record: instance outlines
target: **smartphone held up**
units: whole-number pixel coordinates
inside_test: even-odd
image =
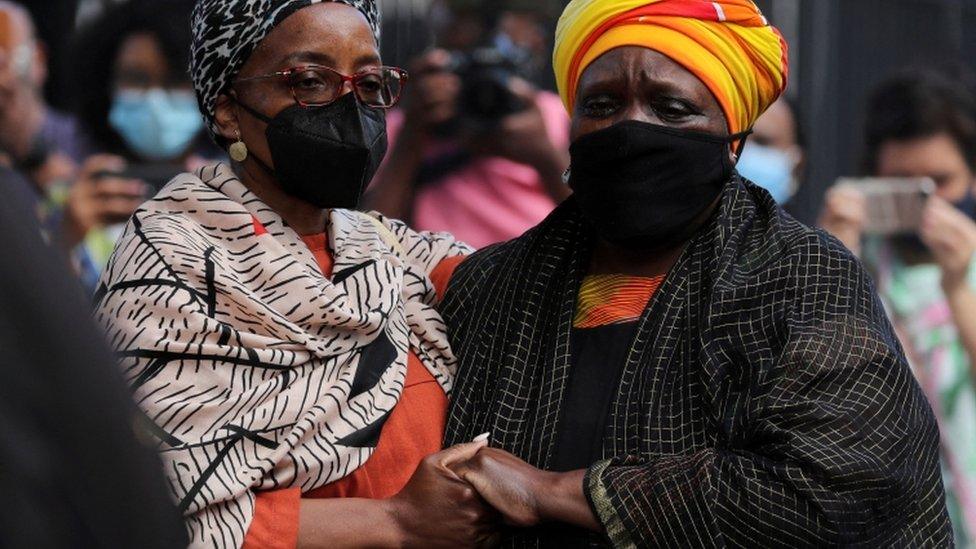
[[[889,236],[917,234],[920,228],[927,203],[936,190],[936,183],[930,178],[841,178],[835,183],[839,187],[848,187],[858,191],[865,197],[866,209],[866,217],[864,225],[864,233],[870,235]]]

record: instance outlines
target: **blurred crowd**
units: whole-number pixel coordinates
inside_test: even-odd
[[[220,160],[224,153],[207,138],[187,73],[191,0],[144,1],[133,0],[91,12],[70,41],[70,98],[58,102],[72,106],[69,113],[50,107],[43,93],[48,72],[47,47],[36,35],[30,12],[13,2],[0,3],[9,22],[3,63],[0,135],[5,165],[18,173],[15,189],[35,203],[50,240],[68,254],[87,289],[93,290],[122,223],[174,175]],[[400,108],[388,113],[390,152],[371,187],[367,205],[424,230],[448,231],[477,248],[514,238],[543,219],[570,192],[562,177],[569,163],[569,119],[557,95],[549,90],[552,12],[531,2],[485,3],[451,0],[432,6],[432,48],[410,63],[410,81]],[[783,99],[761,119],[740,160],[740,172],[767,187],[786,206],[801,184],[804,165],[804,137],[793,102]]]
[[[44,95],[50,45],[38,38],[31,11],[13,1],[0,0],[0,183],[5,194],[29,204],[50,247],[62,254],[86,292],[93,292],[125,221],[174,176],[224,159],[225,152],[209,141],[188,74],[191,0],[130,0],[89,11],[68,44],[70,96],[57,101],[71,110],[56,110]],[[564,176],[569,164],[570,121],[558,96],[548,88],[553,14],[533,3],[445,0],[434,3],[432,47],[405,67],[411,76],[399,108],[388,113],[389,151],[369,189],[366,206],[425,230],[446,231],[477,248],[515,238],[544,219],[570,192]],[[917,376],[932,404],[942,429],[943,471],[958,542],[976,541],[976,93],[963,75],[921,69],[901,71],[880,85],[865,105],[865,160],[857,178],[926,179],[932,183],[914,227],[895,233],[875,230],[871,221],[873,196],[854,183],[832,187],[818,212],[802,212],[838,239],[868,266]],[[767,190],[787,211],[804,180],[808,142],[795,102],[784,97],[757,122],[738,160],[738,172]]]

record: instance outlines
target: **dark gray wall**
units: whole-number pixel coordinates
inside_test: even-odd
[[[46,92],[47,96],[56,107],[67,109],[70,103],[70,87],[64,75],[67,69],[68,48],[68,40],[74,25],[74,15],[77,11],[78,0],[36,0],[34,1],[21,1],[22,5],[26,6],[35,22],[38,38],[47,46],[49,54],[49,75]]]
[[[864,106],[871,90],[893,72],[910,65],[923,67],[973,65],[973,58],[964,54],[975,51],[976,37],[964,31],[976,22],[976,3],[963,0],[799,0],[798,36],[794,38],[794,88],[790,91],[798,98],[809,143],[807,184],[797,199],[797,212],[804,221],[811,222],[819,209],[824,190],[840,175],[859,174],[863,159],[862,136]],[[792,0],[767,0],[775,24],[778,5]]]
[[[431,31],[428,24],[430,0],[382,0],[381,5],[383,14],[382,45],[382,53],[385,64],[404,67],[408,67],[410,60],[429,46],[432,40]]]

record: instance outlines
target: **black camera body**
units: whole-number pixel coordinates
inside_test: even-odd
[[[462,83],[458,104],[458,125],[476,130],[491,130],[505,117],[526,110],[529,106],[510,90],[511,79],[519,75],[518,63],[496,48],[485,47],[466,52],[453,52],[449,70],[458,75]]]
[[[107,171],[96,173],[95,177],[100,178],[113,177],[141,181],[148,186],[147,198],[152,198],[176,176],[186,172],[185,166],[173,163],[137,163],[128,165],[122,170],[117,172]]]

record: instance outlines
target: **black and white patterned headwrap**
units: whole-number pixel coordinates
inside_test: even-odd
[[[193,13],[193,40],[191,52],[191,74],[200,107],[212,135],[217,135],[217,130],[214,118],[217,98],[225,91],[260,42],[282,21],[300,9],[314,4],[333,1],[354,7],[366,17],[379,44],[380,16],[377,0],[198,0]]]

